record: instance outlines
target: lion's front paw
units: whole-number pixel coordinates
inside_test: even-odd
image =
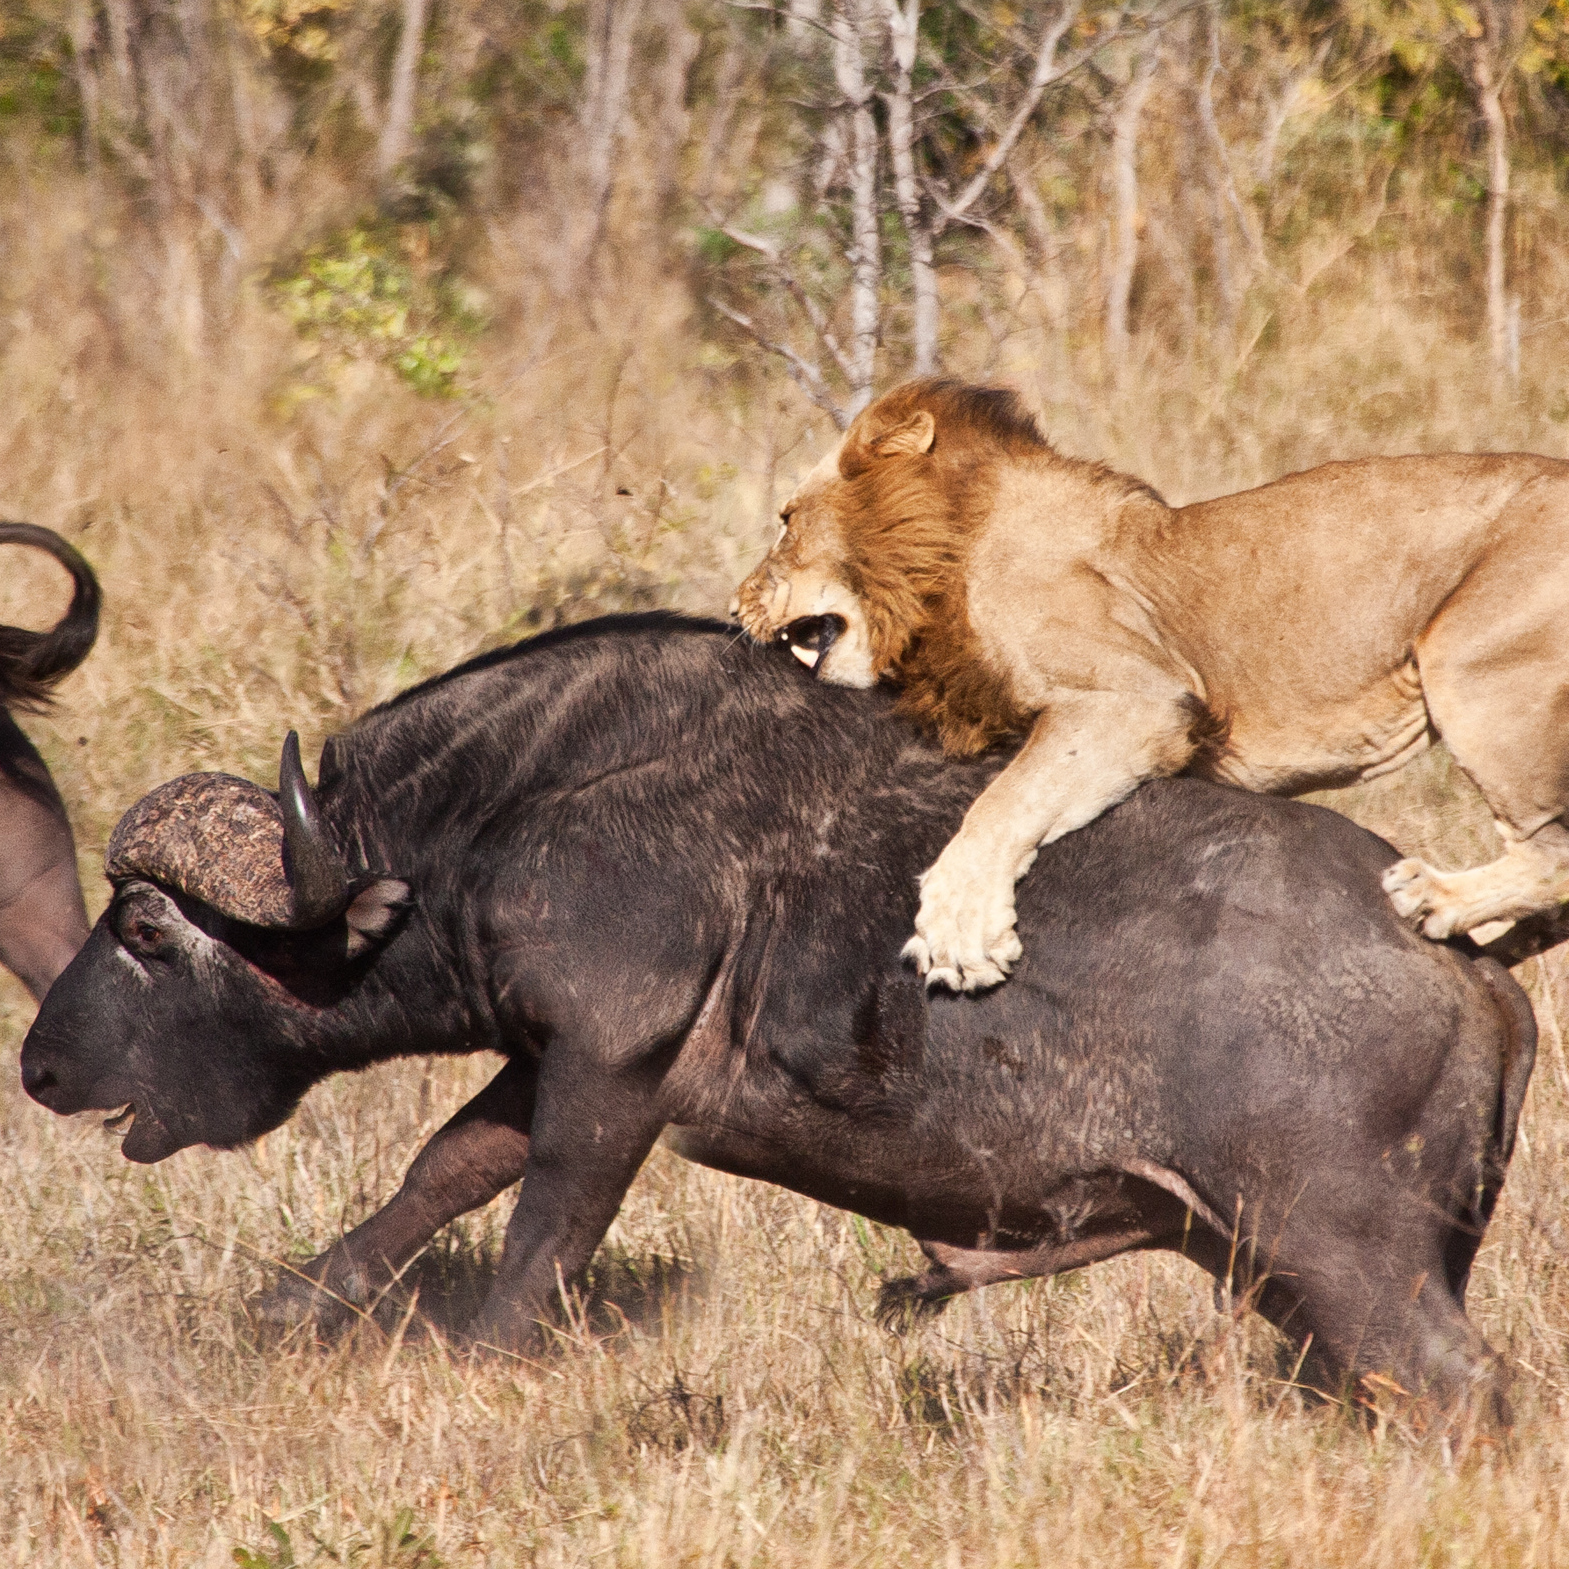
[[[914,934],[903,950],[931,986],[942,985],[957,991],[976,991],[1001,983],[1024,950],[1015,930],[1015,909],[1011,879],[1002,882],[971,870],[945,852],[921,880],[922,896]]]
[[[1382,879],[1382,886],[1398,914],[1415,925],[1427,937],[1434,940],[1447,939],[1461,930],[1465,912],[1446,887],[1446,876],[1419,859],[1406,858],[1387,869]]]

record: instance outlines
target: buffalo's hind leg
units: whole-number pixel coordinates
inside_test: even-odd
[[[932,1265],[919,1275],[895,1279],[882,1284],[875,1312],[881,1326],[900,1333],[921,1318],[939,1313],[952,1298],[991,1284],[1044,1277],[1111,1258],[1123,1252],[1154,1245],[1164,1228],[1152,1224],[1111,1230],[1065,1242],[1053,1241],[1022,1249],[967,1249],[932,1241],[920,1241],[920,1247]]]
[[[530,1060],[514,1060],[429,1139],[411,1165],[397,1194],[381,1209],[323,1253],[285,1274],[261,1297],[257,1310],[268,1320],[287,1324],[312,1318],[322,1329],[340,1328],[380,1298],[443,1225],[491,1200],[522,1177],[527,1158],[535,1095],[536,1067]]]
[[[1467,1318],[1452,1278],[1463,1261],[1432,1230],[1430,1219],[1406,1192],[1386,1195],[1387,1214],[1405,1221],[1383,1229],[1365,1224],[1369,1216],[1327,1215],[1316,1228],[1301,1205],[1292,1217],[1296,1234],[1271,1251],[1266,1272],[1240,1282],[1254,1306],[1304,1352],[1302,1382],[1335,1398],[1353,1394],[1360,1403],[1400,1417],[1421,1432],[1508,1426],[1507,1379],[1499,1359]]]

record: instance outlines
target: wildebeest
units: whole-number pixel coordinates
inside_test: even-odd
[[[724,628],[651,615],[590,624],[478,660],[375,709],[325,745],[315,793],[286,744],[278,798],[228,775],[190,775],[155,790],[124,817],[108,848],[114,900],[40,1011],[21,1055],[26,1090],[54,1111],[119,1110],[126,1157],[152,1162],[197,1141],[232,1148],[278,1125],[324,1075],[405,1054],[500,1051],[509,1063],[421,1152],[394,1201],[302,1271],[339,1299],[363,1303],[445,1223],[524,1178],[499,1269],[470,1335],[478,1344],[517,1349],[534,1343],[560,1291],[589,1261],[647,1153],[662,1133],[689,1159],[784,1186],[913,1232],[932,1267],[888,1289],[889,1304],[928,1305],[987,1281],[1053,1273],[1138,1248],[1172,1248],[1253,1293],[1259,1309],[1344,1375],[1378,1373],[1448,1404],[1493,1381],[1496,1363],[1461,1308],[1470,1265],[1502,1183],[1536,1042],[1524,996],[1497,963],[1411,935],[1378,889],[1391,849],[1335,813],[1190,780],[1154,782],[1103,820],[1045,850],[1022,888],[1028,953],[1011,985],[984,997],[930,996],[900,956],[921,871],[1000,763],[950,763],[893,715],[885,696],[818,685],[784,652],[739,645]]]
[[[96,639],[101,594],[93,572],[78,552],[50,529],[8,521],[0,524],[0,545],[17,544],[43,549],[62,565],[73,579],[73,598],[63,618],[47,633],[0,625],[0,963],[17,974],[36,998],[40,998],[86,940],[89,930],[69,820],[46,766],[9,711],[37,710],[48,703],[51,686],[81,663]]]

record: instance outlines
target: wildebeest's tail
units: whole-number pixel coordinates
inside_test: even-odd
[[[74,592],[68,611],[52,630],[41,632],[0,624],[0,707],[36,710],[47,705],[53,684],[79,665],[90,651],[97,635],[101,595],[96,576],[79,552],[52,530],[27,523],[0,522],[0,546],[11,544],[31,546],[49,553],[73,578]]]

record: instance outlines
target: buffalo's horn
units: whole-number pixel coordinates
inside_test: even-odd
[[[284,742],[280,767],[279,798],[284,834],[284,869],[292,895],[294,928],[307,929],[322,925],[340,915],[352,900],[352,889],[345,865],[329,839],[303,771],[297,733],[291,729]]]

